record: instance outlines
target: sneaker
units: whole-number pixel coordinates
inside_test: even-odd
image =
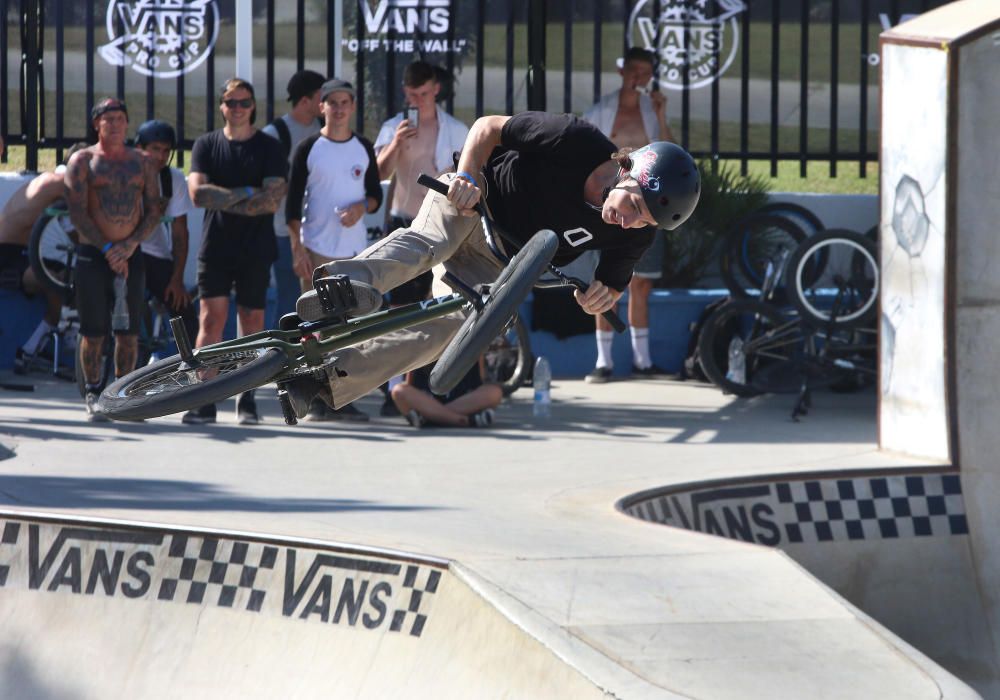
[[[357,408],[353,404],[349,404],[338,409],[330,409],[326,412],[326,416],[324,420],[358,422],[369,422],[369,416]]]
[[[254,390],[242,393],[238,398],[236,408],[237,422],[241,425],[255,425],[261,422],[257,409],[254,396]]]
[[[356,301],[353,307],[346,310],[347,315],[355,317],[368,315],[378,310],[382,304],[382,295],[371,285],[355,280],[348,280],[354,293]],[[303,321],[316,321],[326,316],[317,292],[313,289],[300,296],[296,303],[296,312]]]
[[[612,369],[604,367],[597,367],[585,377],[585,382],[590,383],[605,383],[611,380],[612,374]]]
[[[417,429],[421,429],[425,426],[426,422],[423,416],[416,411],[416,409],[411,409],[405,416],[408,423],[413,427]]]
[[[632,369],[632,377],[639,379],[667,379],[676,378],[677,375],[666,371],[654,364],[643,369],[633,365]]]
[[[287,394],[293,410],[298,418],[307,418],[313,411],[314,406],[317,401],[328,406],[333,403],[328,383],[316,376],[304,375],[285,383],[283,387]],[[318,420],[314,417],[309,420]]]
[[[16,351],[13,366],[14,373],[20,375],[26,374],[29,370],[29,361],[30,355],[26,354],[24,349],[19,347]]]
[[[182,423],[187,424],[192,424],[196,425],[214,423],[216,422],[216,408],[214,404],[208,404],[198,408],[187,411],[182,418]]]
[[[483,428],[491,426],[493,423],[495,414],[493,409],[489,408],[473,414],[469,416],[469,426]]]
[[[110,419],[99,409],[98,404],[99,394],[95,392],[87,392],[85,398],[85,407],[89,422],[108,422]]]

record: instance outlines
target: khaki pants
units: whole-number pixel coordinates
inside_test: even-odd
[[[426,196],[419,212],[410,227],[398,229],[349,260],[338,260],[325,265],[329,274],[345,274],[356,280],[370,284],[383,293],[442,263],[446,270],[470,286],[493,282],[502,270],[502,264],[488,249],[479,218],[462,216],[446,198],[431,191]],[[430,363],[439,357],[464,320],[462,314],[456,313],[389,334],[337,351],[334,362],[336,372],[330,371],[330,385],[335,405],[339,408],[364,395],[390,378]],[[452,175],[444,175],[441,180],[447,182]]]

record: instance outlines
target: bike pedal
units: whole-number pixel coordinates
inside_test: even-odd
[[[320,278],[314,281],[314,287],[325,315],[330,316],[346,316],[349,312],[357,307],[357,300],[348,275],[336,275]]]

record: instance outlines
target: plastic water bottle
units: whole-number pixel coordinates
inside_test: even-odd
[[[127,285],[126,278],[121,275],[116,275],[114,282],[114,304],[111,322],[112,330],[119,331],[123,331],[129,328],[130,321],[127,300]]]
[[[737,336],[731,339],[728,350],[728,370],[726,374],[727,379],[737,384],[746,384],[745,354],[743,350],[743,340]]]
[[[534,395],[533,410],[533,414],[535,418],[547,418],[551,416],[551,398],[550,394],[551,376],[551,370],[548,360],[543,356],[538,358],[535,364],[533,378]]]

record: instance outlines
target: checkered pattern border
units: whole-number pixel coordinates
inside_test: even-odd
[[[277,547],[230,540],[173,535],[171,541],[164,575],[158,593],[158,599],[167,601],[182,600],[188,603],[201,604],[209,596],[209,602],[215,601],[219,607],[242,607],[249,611],[260,612],[267,592],[254,587],[259,571],[274,569],[278,553]]]
[[[390,626],[390,631],[399,632],[404,628],[407,618],[412,616],[413,621],[409,630],[409,635],[419,637],[422,632],[427,619],[426,615],[419,612],[424,595],[436,593],[440,580],[441,572],[424,567],[428,574],[421,585],[416,585],[421,566],[408,565],[403,580],[403,588],[410,590],[409,605],[404,609],[398,609],[394,612]]]
[[[718,523],[725,521],[723,509],[747,511],[762,503],[771,513],[771,521],[781,533],[779,545],[803,543],[886,539],[933,536],[957,536],[969,534],[959,476],[954,474],[923,474],[842,479],[815,479],[740,486],[715,487],[654,496],[630,504],[625,510],[628,514],[643,520],[740,539],[747,539],[719,529]]]

